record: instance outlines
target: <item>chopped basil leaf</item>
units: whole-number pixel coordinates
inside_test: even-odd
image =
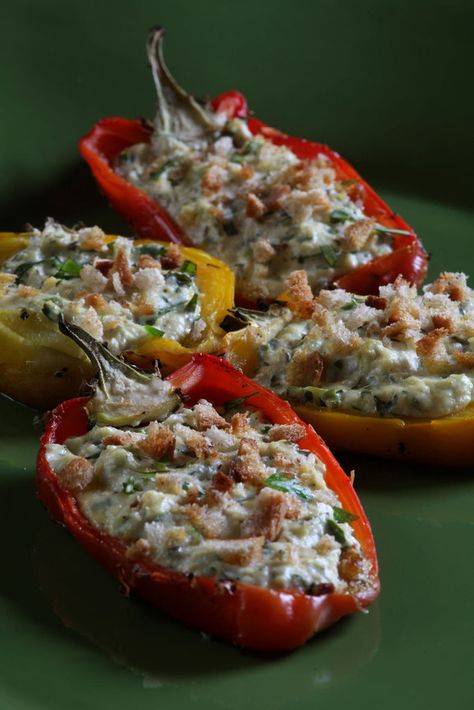
[[[161,256],[166,252],[166,248],[162,246],[155,244],[144,244],[136,248],[140,255],[147,255],[151,256],[155,258]]]
[[[195,293],[186,305],[186,310],[188,311],[195,310],[197,303],[198,299],[198,295],[199,294]]]
[[[264,481],[264,485],[283,492],[287,492],[292,494],[303,500],[311,500],[313,497],[311,491],[306,487],[301,484],[295,479],[289,479],[279,474],[272,474]]]
[[[21,264],[15,269],[14,273],[17,277],[17,281],[20,282],[30,269],[35,266],[42,264],[50,264],[54,268],[58,267],[59,263],[56,257],[52,257],[50,258],[44,259],[34,262],[30,262]]]
[[[340,523],[349,523],[353,521],[358,519],[358,516],[342,508],[334,506],[333,509],[333,517],[335,522]]]
[[[339,526],[335,520],[329,519],[326,523],[326,529],[327,533],[333,536],[337,542],[338,542],[343,546],[347,546],[347,541],[344,532],[340,526]]]
[[[82,266],[73,259],[69,258],[63,263],[59,267],[58,271],[55,276],[61,279],[70,279],[79,277]]]
[[[351,217],[349,213],[347,211],[339,209],[337,209],[332,211],[330,215],[330,219],[331,223],[341,223],[346,221],[350,219]]]
[[[143,327],[144,329],[150,336],[155,337],[162,337],[164,333],[163,332],[163,331],[151,325],[144,325]]]
[[[197,267],[195,263],[189,260],[185,260],[181,268],[181,272],[192,276],[196,274]]]
[[[338,253],[334,249],[334,248],[328,245],[326,245],[321,247],[321,253],[329,266],[333,267],[337,263],[338,257]]]

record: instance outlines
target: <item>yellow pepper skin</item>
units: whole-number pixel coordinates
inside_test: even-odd
[[[353,453],[374,455],[386,458],[443,466],[474,466],[474,405],[470,405],[463,410],[448,416],[432,419],[406,419],[391,417],[375,417],[319,408],[302,404],[292,404],[293,408],[303,420],[313,425],[316,430],[330,448]],[[253,376],[259,368],[258,344],[252,336],[252,328],[245,328],[239,331],[228,333],[223,340],[223,350],[233,365],[242,369],[247,376]]]
[[[50,409],[60,402],[77,395],[81,388],[93,374],[90,364],[80,349],[59,332],[56,325],[39,312],[30,311],[27,319],[20,318],[18,312],[4,309],[0,308],[0,391],[15,399],[38,409]],[[186,247],[179,247],[184,258],[194,262],[197,266],[196,279],[201,294],[201,315],[208,325],[201,341],[189,346],[164,338],[150,338],[136,350],[137,355],[150,360],[161,360],[165,374],[181,366],[196,352],[210,352],[218,348],[222,335],[219,325],[234,301],[234,275],[226,265],[200,250]],[[0,269],[3,262],[27,246],[29,234],[0,233]],[[151,240],[136,240],[137,247]],[[112,234],[108,239],[113,240]]]

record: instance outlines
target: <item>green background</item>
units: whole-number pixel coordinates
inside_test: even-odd
[[[417,230],[432,253],[431,275],[442,269],[474,271],[472,182],[474,106],[472,96],[474,3],[460,0],[399,0],[239,1],[182,0],[93,2],[18,1],[1,9],[0,79],[2,106],[0,117],[0,229],[21,229],[26,222],[40,225],[48,214],[69,224],[80,221],[126,232],[126,228],[102,200],[76,152],[77,139],[103,115],[151,116],[155,99],[143,48],[148,27],[159,23],[167,26],[167,61],[183,85],[198,94],[213,94],[232,87],[244,91],[256,115],[289,132],[326,142],[348,159]],[[313,708],[335,710],[342,708],[469,708],[474,702],[472,683],[473,594],[472,533],[474,502],[472,471],[415,466],[343,456],[345,468],[356,468],[358,490],[373,525],[381,563],[382,595],[369,613],[344,621],[292,655],[268,659],[246,654],[181,627],[140,602],[121,597],[116,586],[61,529],[51,524],[34,496],[33,475],[39,423],[32,427],[32,412],[2,399],[0,458],[0,533],[3,546],[0,576],[0,710],[128,708]]]

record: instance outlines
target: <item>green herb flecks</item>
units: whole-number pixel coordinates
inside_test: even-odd
[[[352,296],[351,301],[340,308],[341,311],[348,311],[352,310],[363,302]]]
[[[196,292],[192,297],[187,303],[185,307],[186,312],[187,311],[192,311],[196,308],[198,300],[198,295]]]
[[[195,276],[197,269],[197,267],[195,263],[189,260],[185,260],[182,266],[180,271],[191,276]]]
[[[163,337],[164,333],[163,331],[151,325],[144,325],[143,327],[144,329],[150,336],[155,337]]]
[[[59,264],[60,263],[56,257],[49,257],[51,258],[44,259],[34,262],[29,262],[21,264],[14,270],[14,273],[17,277],[17,281],[21,282],[30,269],[36,266],[43,264],[47,264],[54,268],[58,268]]]
[[[310,490],[295,479],[289,479],[279,474],[272,474],[264,481],[264,485],[280,491],[290,493],[303,500],[311,500],[313,496]]]
[[[351,219],[351,215],[347,211],[339,209],[331,211],[330,218],[330,222],[334,224],[346,222],[347,220]]]
[[[162,246],[155,244],[144,244],[136,248],[137,252],[141,255],[148,255],[154,258],[159,257],[166,253],[166,248]]]
[[[333,536],[337,542],[339,542],[343,547],[347,546],[347,541],[343,530],[334,519],[329,519],[326,523],[326,529],[327,533]]]
[[[336,523],[349,523],[354,521],[358,519],[358,516],[351,512],[339,507],[333,506],[333,518]]]
[[[57,273],[55,274],[56,278],[61,279],[67,280],[79,277],[82,266],[77,262],[73,259],[69,258],[59,266]]]
[[[380,225],[375,225],[375,231],[380,234],[389,234],[387,235],[396,234],[414,236],[411,231],[392,228],[387,227]]]
[[[328,245],[321,246],[321,253],[323,257],[329,266],[333,267],[337,264],[339,254],[333,247]]]
[[[141,490],[140,487],[137,482],[133,477],[129,477],[126,481],[123,482],[122,487],[122,492],[128,495],[130,495],[140,490]]]

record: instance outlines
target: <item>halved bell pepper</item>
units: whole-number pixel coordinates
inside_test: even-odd
[[[135,592],[172,616],[211,635],[228,640],[240,646],[260,651],[284,651],[293,649],[343,616],[365,608],[379,594],[378,566],[374,542],[368,521],[353,488],[352,484],[324,443],[311,427],[304,425],[306,433],[298,445],[316,454],[326,464],[326,483],[336,492],[343,507],[358,516],[353,523],[353,531],[371,565],[370,583],[362,592],[346,593],[329,592],[314,596],[290,589],[281,591],[238,582],[229,586],[209,577],[188,575],[158,565],[146,557],[129,559],[124,542],[97,530],[82,514],[74,495],[61,486],[46,457],[46,446],[52,443],[63,443],[68,437],[86,434],[89,424],[85,407],[88,398],[77,398],[63,403],[52,412],[41,440],[37,469],[37,485],[39,497],[54,519],[67,527],[92,556],[119,580],[126,592]],[[251,400],[251,407],[261,411],[269,422],[281,424],[302,424],[288,404],[252,381],[220,359],[209,355],[195,355],[190,362],[169,376],[168,381],[180,391],[190,405],[204,397],[216,406],[243,397]]]
[[[390,417],[380,417],[332,410],[294,403],[293,408],[303,420],[314,426],[329,447],[337,450],[442,466],[469,466],[474,464],[474,405],[470,405],[463,410],[448,416],[433,419]],[[241,369],[250,377],[255,375],[259,366],[259,356],[257,347],[250,328],[244,328],[227,334],[223,340],[222,350],[233,364]]]
[[[17,310],[3,309],[0,297],[0,391],[31,406],[42,409],[50,408],[66,398],[77,395],[83,383],[89,379],[92,373],[89,361],[77,346],[58,332],[56,324],[52,322],[40,311],[29,310],[27,319],[21,318]],[[197,264],[196,281],[201,293],[201,314],[207,325],[202,339],[192,347],[187,347],[175,341],[161,337],[148,337],[137,347],[135,353],[126,354],[133,359],[134,354],[150,361],[159,360],[165,373],[175,369],[188,360],[194,352],[206,352],[216,350],[222,334],[219,326],[228,308],[232,307],[234,295],[234,275],[226,265],[202,251],[197,249],[181,246],[180,250],[184,258]],[[0,270],[3,262],[28,245],[29,234],[0,233]],[[148,240],[136,240],[137,247]],[[108,239],[113,240],[116,236],[110,235]]]
[[[399,216],[395,214],[355,170],[340,155],[323,144],[287,135],[250,116],[246,122],[253,135],[260,135],[275,144],[287,146],[300,159],[311,160],[322,154],[327,157],[336,174],[337,179],[351,182],[350,196],[361,203],[365,214],[387,229],[392,238],[392,252],[376,258],[337,279],[334,285],[361,294],[376,294],[379,286],[392,282],[400,274],[411,283],[419,285],[423,282],[427,269],[427,254],[412,228]],[[114,171],[115,160],[122,151],[134,145],[151,141],[153,129],[146,121],[112,117],[103,119],[79,142],[79,150],[89,165],[100,187],[118,213],[132,225],[137,234],[148,238],[163,239],[189,245],[189,238],[181,227],[162,207],[143,190],[134,186]],[[234,90],[219,95],[211,101],[208,107],[210,111],[231,118],[246,118],[248,114],[246,99]],[[169,78],[182,103],[189,102],[194,112],[201,110],[196,101]],[[242,299],[236,294],[241,305],[250,305],[248,299]]]

